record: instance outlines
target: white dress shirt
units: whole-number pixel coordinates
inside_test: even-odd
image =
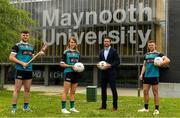
[[[104,54],[105,60],[107,60],[108,52],[109,54],[110,47],[104,49]]]

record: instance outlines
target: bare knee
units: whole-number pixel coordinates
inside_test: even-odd
[[[144,92],[144,95],[148,95],[149,93],[149,91],[147,90],[142,91]]]
[[[158,96],[158,91],[156,90],[154,90],[153,93],[154,96]]]
[[[14,93],[19,94],[20,90],[20,89],[15,88]]]
[[[63,94],[67,95],[69,92],[69,90],[65,90],[64,89]]]
[[[24,92],[27,93],[31,92],[30,91],[30,88],[24,88]]]
[[[153,86],[153,90],[152,88],[153,94],[155,97],[158,96],[158,86],[157,85]]]
[[[75,90],[73,90],[69,93],[72,95],[75,95]]]

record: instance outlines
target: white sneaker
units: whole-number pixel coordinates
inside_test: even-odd
[[[71,110],[69,111],[74,112],[78,113],[79,111],[74,108],[69,109]]]
[[[16,109],[12,109],[12,111],[11,111],[13,114],[16,113]]]
[[[159,110],[155,109],[153,113],[153,115],[158,115],[159,114]]]
[[[25,112],[32,112],[32,111],[29,107],[25,109],[23,108],[24,113]]]
[[[61,109],[61,112],[67,114],[72,113],[70,112],[66,109]]]
[[[139,110],[137,111],[139,112],[149,112],[149,110],[144,108],[143,108]]]

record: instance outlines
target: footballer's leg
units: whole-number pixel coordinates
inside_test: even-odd
[[[149,95],[149,90],[151,85],[149,84],[143,84],[143,88],[144,100],[144,108],[143,108],[137,111],[140,112],[148,112],[149,110],[148,109]]]
[[[62,107],[61,112],[64,113],[70,113],[66,108],[66,98],[70,88],[71,84],[69,81],[64,81],[64,89],[62,95]]]
[[[155,109],[153,114],[155,115],[159,114],[159,101],[158,88],[158,84],[154,85],[152,85],[152,89],[154,97],[154,99]]]
[[[75,102],[74,104],[75,100],[75,92],[78,85],[78,83],[72,83],[70,91],[70,111],[75,112],[79,112],[79,111],[75,109]]]
[[[24,104],[23,111],[27,111],[31,112],[32,111],[29,107],[29,103],[30,89],[32,81],[32,79],[26,79],[28,80],[23,80],[24,88]]]
[[[22,86],[22,80],[20,79],[15,79],[15,85],[13,93],[12,106],[12,113],[15,113],[17,108],[17,102],[18,96]]]

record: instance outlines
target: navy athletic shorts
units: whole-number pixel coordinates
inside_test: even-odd
[[[143,84],[157,85],[159,82],[159,78],[157,77],[144,77],[143,80]]]
[[[15,79],[19,79],[24,80],[32,79],[32,71],[26,71],[20,70],[16,70],[15,77]]]
[[[64,77],[64,80],[71,83],[77,83],[79,78],[80,78],[80,77],[79,73],[75,72],[68,72],[70,73],[66,73]]]

